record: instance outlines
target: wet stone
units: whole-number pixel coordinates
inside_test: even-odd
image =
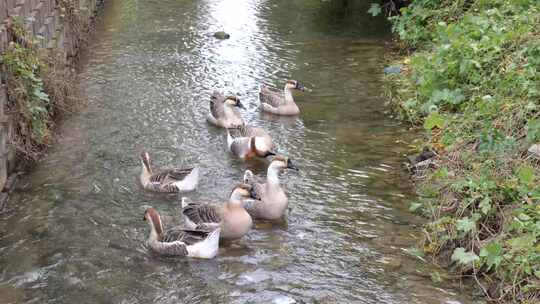
[[[230,38],[230,34],[227,33],[223,31],[217,31],[219,32],[215,32],[213,36],[218,39],[224,40],[222,39],[228,39]]]
[[[387,74],[399,74],[401,72],[402,68],[402,66],[400,65],[397,65],[393,66],[389,66],[383,69],[383,72]]]
[[[538,158],[540,159],[540,144],[534,144],[528,149],[529,155],[530,153],[533,157]]]

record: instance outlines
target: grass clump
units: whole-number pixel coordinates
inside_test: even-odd
[[[463,0],[451,1],[415,0],[399,16],[391,17],[394,31],[408,50],[416,51],[402,62],[402,73],[388,75],[390,101],[401,118],[425,129],[426,139],[423,144],[438,153],[422,170],[415,171],[420,199],[411,205],[412,209],[429,217],[431,221],[425,227],[423,250],[449,263],[456,270],[475,279],[488,298],[502,302],[540,303],[540,159],[527,151],[531,146],[540,142],[540,2],[536,0]]]
[[[7,23],[11,41],[6,51],[2,56],[2,66],[5,77],[8,96],[7,110],[12,119],[13,125],[8,139],[10,144],[16,148],[17,152],[28,159],[35,160],[41,156],[53,137],[54,120],[60,113],[69,112],[77,108],[81,100],[76,85],[75,70],[69,67],[66,55],[62,49],[48,50],[40,47],[40,38],[34,37],[24,30],[22,21],[15,19]]]
[[[9,99],[7,107],[9,112],[15,119],[14,131],[10,137],[11,143],[26,155],[32,157],[36,155],[42,147],[48,144],[50,137],[50,129],[52,125],[52,105],[49,96],[45,91],[43,81],[40,76],[45,67],[39,56],[34,43],[24,31],[20,22],[14,22],[10,27],[10,32],[14,38],[2,58],[5,73]]]

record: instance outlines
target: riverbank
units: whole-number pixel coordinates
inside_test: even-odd
[[[391,104],[400,118],[425,130],[425,136],[421,142],[415,144],[418,151],[434,151],[414,160],[412,166],[419,199],[411,204],[411,209],[431,219],[424,227],[421,246],[424,252],[445,263],[455,271],[474,279],[483,293],[491,300],[505,302],[537,303],[540,299],[540,165],[540,30],[540,2],[534,0],[522,1],[497,0],[491,1],[440,1],[416,0],[400,16],[390,18],[404,54],[393,65],[386,77],[387,93]]]
[[[5,192],[10,191],[7,175],[15,172],[27,160],[34,161],[41,157],[53,139],[55,121],[64,113],[73,111],[83,101],[78,95],[76,69],[79,53],[83,46],[101,0],[74,1],[66,0],[61,1],[44,0],[40,1],[5,1],[0,8],[0,19],[4,22],[0,27],[0,53],[2,57],[0,68],[2,83],[0,87],[0,98],[2,110],[0,117],[2,122],[0,132],[0,189],[3,189],[2,202],[6,197]]]

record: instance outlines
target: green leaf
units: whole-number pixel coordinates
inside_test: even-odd
[[[486,264],[488,265],[488,269],[491,269],[493,267],[497,268],[500,264],[502,260],[502,248],[501,244],[495,241],[488,244],[484,247],[482,248],[480,252],[480,256],[486,259]]]
[[[464,248],[460,247],[459,247],[454,250],[454,251],[451,258],[453,262],[454,261],[458,262],[459,264],[466,265],[470,264],[480,259],[479,258],[474,252],[466,252]]]
[[[38,100],[47,101],[48,103],[49,99],[49,96],[47,94],[42,91],[38,90],[34,90],[34,92],[33,92],[36,98],[40,99]]]
[[[435,177],[437,178],[444,179],[448,177],[448,169],[445,167],[441,167],[441,168],[437,170],[434,174]]]
[[[532,120],[529,120],[527,124],[527,135],[526,137],[529,142],[534,142],[538,140],[540,140],[540,119],[536,119]]]
[[[418,202],[412,202],[409,207],[409,210],[412,212],[414,212],[419,209],[422,205],[422,203]]]
[[[373,16],[374,17],[380,15],[382,11],[380,4],[376,3],[371,3],[371,6],[367,12]]]
[[[483,213],[487,215],[488,213],[491,209],[492,208],[491,204],[491,200],[489,196],[487,196],[480,202],[479,206],[482,212]]]
[[[424,127],[426,130],[430,130],[436,127],[440,129],[442,129],[445,121],[443,116],[436,112],[432,112],[426,119],[424,123]]]
[[[534,170],[531,166],[523,165],[525,166],[521,166],[518,170],[518,177],[521,183],[522,182],[524,184],[530,184],[534,179]]]
[[[436,271],[435,271],[430,274],[430,275],[432,282],[437,283],[441,283],[443,281],[441,275]]]
[[[525,251],[533,247],[535,241],[535,237],[532,235],[525,235],[527,236],[513,238],[509,240],[508,239],[508,243],[511,247],[511,251]]]
[[[473,230],[475,227],[475,221],[472,220],[467,217],[462,218],[464,219],[457,220],[457,221],[456,225],[458,230],[463,232],[466,233]]]

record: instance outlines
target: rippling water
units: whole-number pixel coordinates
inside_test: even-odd
[[[0,303],[293,303],[444,303],[448,301],[471,302],[450,282],[433,283],[430,278],[432,271],[444,272],[407,255],[405,250],[415,244],[420,220],[406,211],[413,193],[401,165],[406,148],[399,140],[411,140],[406,128],[387,116],[381,95],[381,59],[388,34],[384,21],[365,16],[366,6],[342,1],[229,0],[211,1],[159,0],[107,0],[81,76],[90,103],[86,109],[61,124],[59,142],[51,149],[50,155],[22,180],[10,201],[11,212],[0,215]],[[140,170],[136,155],[143,148],[150,151],[158,167],[198,163],[204,171],[198,192],[187,195],[196,200],[216,201],[225,199],[233,183],[239,180],[246,167],[264,174],[264,161],[240,162],[227,155],[225,133],[205,123],[209,94],[215,88],[239,95],[248,108],[241,113],[250,124],[265,127],[274,137],[280,152],[293,158],[302,171],[282,175],[289,194],[291,210],[287,222],[276,224],[260,223],[247,237],[222,247],[218,258],[210,261],[159,258],[149,253],[144,243],[149,231],[142,217],[146,204],[160,209],[166,223],[180,225],[178,197],[143,193],[135,180]],[[260,82],[282,87],[286,78],[300,79],[311,91],[296,96],[303,113],[298,118],[279,118],[259,113],[257,92]],[[220,29],[231,33],[231,39],[222,41],[211,36]]]

